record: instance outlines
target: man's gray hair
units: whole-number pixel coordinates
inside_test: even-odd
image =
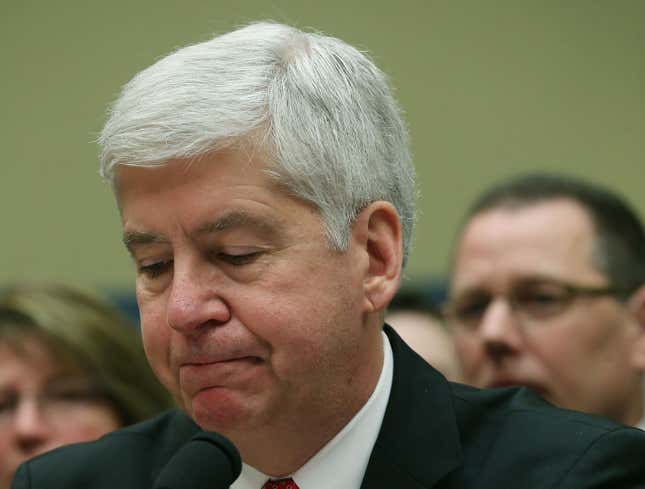
[[[269,152],[271,161],[267,162],[270,175],[291,194],[313,204],[321,214],[329,242],[336,249],[345,250],[348,245],[350,226],[361,209],[377,200],[389,201],[396,207],[402,222],[404,264],[408,256],[414,221],[416,188],[406,128],[384,75],[366,55],[338,39],[271,22],[260,22],[176,51],[139,73],[127,84],[113,106],[99,140],[101,148],[101,175],[113,183],[115,165],[149,166],[162,165],[172,159],[195,158],[237,143],[250,142]]]

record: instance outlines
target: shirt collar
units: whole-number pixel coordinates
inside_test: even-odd
[[[636,426],[638,428],[642,430],[645,430],[645,418],[642,418]]]
[[[375,442],[378,435],[390,395],[393,373],[393,354],[388,338],[382,332],[384,356],[383,367],[374,391],[366,403],[342,430],[303,466],[290,476],[301,489],[326,489],[330,487],[340,487],[350,489],[359,489]],[[232,485],[230,489],[259,489],[270,477],[243,463],[241,475]]]

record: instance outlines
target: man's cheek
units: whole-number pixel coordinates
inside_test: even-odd
[[[145,354],[153,371],[157,377],[165,387],[174,393],[176,382],[176,375],[172,373],[171,354],[169,340],[169,336],[163,332],[148,331],[145,327],[142,331],[142,337]]]
[[[179,383],[178,373],[173,371],[168,362],[163,362],[159,361],[159,357],[152,358],[148,355],[149,362],[155,375],[163,386],[169,391],[175,401],[180,407],[184,407],[183,397],[181,393],[181,387]]]

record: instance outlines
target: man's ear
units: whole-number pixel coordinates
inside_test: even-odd
[[[365,301],[365,311],[370,312],[384,310],[398,289],[402,270],[402,236],[400,219],[397,211],[391,203],[383,201],[376,201],[364,208],[359,214],[352,228],[353,237],[358,243],[367,258],[367,266],[364,272],[363,285]]]
[[[632,362],[635,366],[645,373],[645,285],[642,286],[634,292],[628,301],[627,306],[631,315],[635,320],[638,330],[632,346]]]

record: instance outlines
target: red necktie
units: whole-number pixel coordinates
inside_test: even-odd
[[[299,489],[296,483],[290,478],[285,479],[275,480],[270,480],[265,483],[262,487],[262,489]]]

